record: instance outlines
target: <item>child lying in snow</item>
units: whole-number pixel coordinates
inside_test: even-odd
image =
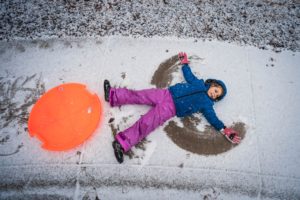
[[[227,92],[225,84],[222,81],[214,79],[209,79],[205,81],[202,79],[198,79],[191,71],[186,53],[179,53],[178,56],[181,63],[184,77],[187,83],[179,83],[166,89],[149,89],[137,91],[121,88],[111,88],[109,81],[105,80],[104,84],[105,100],[110,103],[111,106],[119,106],[127,104],[140,104],[153,106],[151,110],[140,118],[134,125],[124,131],[117,134],[113,146],[116,158],[119,163],[123,163],[123,153],[129,150],[149,134],[149,133],[169,119],[175,116],[182,117],[188,116],[200,111],[212,126],[219,131],[231,142],[235,144],[239,143],[241,138],[239,137],[237,132],[230,128],[226,128],[222,121],[219,120],[213,108],[213,102],[223,99]]]

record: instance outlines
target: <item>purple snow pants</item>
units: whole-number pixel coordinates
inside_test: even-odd
[[[110,93],[110,97],[109,101],[111,106],[119,106],[127,104],[139,104],[152,106],[152,108],[144,115],[133,125],[129,128],[124,131],[117,134],[115,139],[120,143],[124,150],[126,152],[138,143],[149,134],[149,133],[169,119],[175,116],[176,112],[174,103],[170,92],[166,89],[149,89],[137,91],[125,89],[126,88],[111,88]]]

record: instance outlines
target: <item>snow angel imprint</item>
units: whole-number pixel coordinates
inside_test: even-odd
[[[137,121],[137,122],[127,129],[118,133],[112,144],[116,158],[119,163],[122,163],[124,159],[123,156],[124,152],[128,152],[132,147],[136,145],[150,133],[159,126],[174,116],[181,117],[185,117],[192,116],[194,113],[201,112],[210,124],[229,141],[233,144],[237,144],[240,142],[241,138],[236,130],[226,127],[223,123],[217,116],[213,108],[214,103],[223,99],[227,93],[227,89],[223,81],[215,79],[209,79],[205,81],[203,79],[199,79],[192,73],[186,53],[179,53],[178,57],[182,66],[182,71],[186,82],[182,83],[178,83],[165,89],[156,88],[141,90],[132,90],[125,88],[112,88],[108,80],[104,80],[104,91],[105,99],[112,107],[133,104],[151,105],[151,109]]]

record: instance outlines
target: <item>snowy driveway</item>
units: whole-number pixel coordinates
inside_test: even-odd
[[[300,71],[300,52],[283,51],[278,54],[270,50],[261,50],[251,47],[212,41],[179,40],[175,38],[140,39],[116,37],[108,37],[103,39],[61,40],[5,42],[0,43],[1,126],[0,137],[0,199],[23,197],[29,199],[34,198],[55,199],[59,198],[74,199],[137,199],[141,198],[146,199],[262,199],[267,198],[300,199],[300,145],[300,125],[299,121],[300,105],[299,79]],[[168,123],[157,129],[138,147],[133,150],[122,165],[116,164],[111,145],[114,131],[121,130],[129,126],[149,108],[142,106],[130,106],[112,109],[105,102],[103,119],[95,133],[87,142],[73,150],[65,152],[50,152],[42,149],[38,140],[29,137],[26,120],[33,104],[39,96],[49,89],[62,83],[75,82],[86,84],[91,92],[96,93],[103,100],[102,81],[108,78],[114,86],[142,89],[152,87],[151,81],[160,64],[176,55],[180,51],[185,51],[192,56],[191,63],[192,70],[200,77],[205,79],[211,77],[223,80],[229,88],[228,95],[223,101],[215,105],[216,111],[225,124],[232,125],[238,123],[243,124],[245,135],[240,145],[228,149],[224,152],[211,155],[204,155],[186,150],[174,142],[165,128]],[[175,70],[171,73],[170,84],[183,80],[181,70]],[[199,114],[196,129],[205,133],[207,123]],[[185,127],[184,122],[178,119],[172,119],[179,127]]]

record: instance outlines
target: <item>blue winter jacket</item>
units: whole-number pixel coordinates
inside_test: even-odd
[[[171,92],[174,102],[176,109],[176,115],[179,117],[185,117],[197,112],[201,112],[207,120],[215,129],[220,130],[225,127],[224,126],[223,122],[219,120],[213,108],[214,101],[208,96],[207,91],[211,85],[206,85],[203,79],[198,79],[191,71],[190,67],[186,63],[182,68],[183,74],[185,79],[187,83],[178,83],[173,86],[169,87],[169,91]]]

